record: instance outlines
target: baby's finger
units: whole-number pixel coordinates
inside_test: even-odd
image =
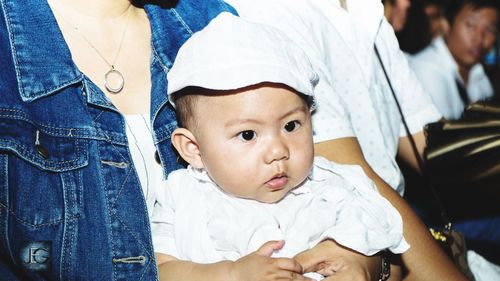
[[[285,242],[282,240],[278,241],[269,241],[263,244],[256,252],[258,254],[262,256],[265,256],[270,257],[274,252],[283,248]]]

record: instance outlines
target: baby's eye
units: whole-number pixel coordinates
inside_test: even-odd
[[[256,132],[251,130],[245,130],[247,131],[243,131],[238,134],[238,138],[239,138],[245,141],[249,141],[253,140],[256,136]]]
[[[297,129],[300,125],[300,123],[296,120],[294,121],[288,122],[284,127],[287,132],[291,132]]]

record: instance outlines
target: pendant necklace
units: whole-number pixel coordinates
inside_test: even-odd
[[[115,64],[121,50],[129,23],[131,6],[127,10],[127,17],[125,25],[123,29],[119,45],[115,55],[111,63],[103,56],[100,52],[80,30],[77,26],[74,26],[61,15],[61,18],[75,30],[80,36],[99,56],[110,68],[104,75],[104,85],[106,89],[109,93],[116,94],[120,93],[124,86],[125,82],[123,74],[115,68]]]

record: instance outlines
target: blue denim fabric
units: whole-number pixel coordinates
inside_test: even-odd
[[[123,117],[96,86],[76,67],[51,11],[45,0],[0,0],[0,280],[117,280],[158,280],[145,201],[130,155]],[[152,87],[151,112],[155,141],[166,174],[179,167],[170,144],[171,133],[176,126],[175,115],[167,101],[166,90],[166,75],[182,43],[222,11],[235,11],[220,0],[180,0],[174,8],[148,4],[145,8],[151,23],[153,56],[151,63]]]

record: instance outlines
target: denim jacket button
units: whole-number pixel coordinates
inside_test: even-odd
[[[155,151],[154,157],[157,163],[161,165],[161,162],[158,151]]]
[[[47,149],[41,145],[37,144],[39,145],[36,145],[36,149],[39,155],[40,154],[44,159],[48,159],[49,157],[49,153]]]

